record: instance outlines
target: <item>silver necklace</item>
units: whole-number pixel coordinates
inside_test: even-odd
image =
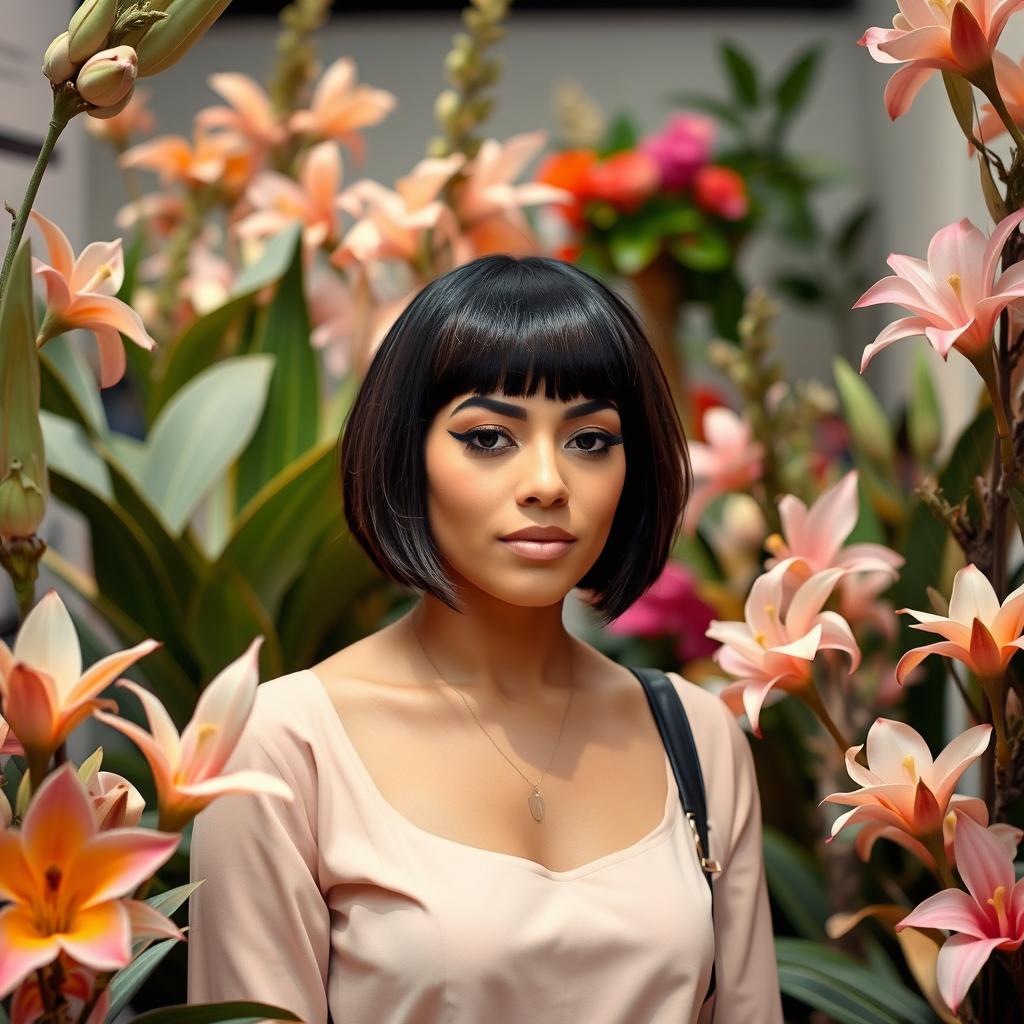
[[[545,816],[545,803],[539,788],[545,777],[558,746],[575,691],[575,677],[573,676],[572,684],[556,742],[540,780],[535,784],[511,761],[482,725],[462,692],[448,682],[427,653],[410,616],[409,622],[422,652],[440,679],[458,694],[481,730],[504,758],[532,788],[528,798],[529,809],[535,821],[540,822]]]

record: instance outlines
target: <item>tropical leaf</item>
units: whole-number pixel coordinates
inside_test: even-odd
[[[125,1008],[147,979],[180,940],[173,938],[169,938],[149,947],[133,958],[132,962],[115,974],[110,983],[110,1006],[107,1016],[108,1021],[114,1021]]]
[[[771,895],[798,933],[806,938],[823,941],[827,938],[825,924],[828,914],[828,901],[818,865],[809,852],[774,828],[766,826],[763,832],[764,854],[767,884]]]
[[[290,1011],[264,1003],[249,1001],[235,1001],[211,1004],[186,1004],[164,1007],[149,1011],[133,1019],[129,1024],[224,1024],[255,1024],[264,1019],[302,1022],[299,1017]]]
[[[79,421],[94,434],[106,434],[108,427],[106,416],[95,377],[80,349],[72,344],[68,335],[63,335],[50,340],[40,353],[43,387],[43,407],[59,414]]]
[[[821,56],[821,47],[815,46],[796,58],[793,62],[783,73],[775,89],[774,98],[778,114],[777,121],[777,131],[781,128],[803,103],[809,93],[815,77]]]
[[[720,49],[720,55],[725,66],[730,83],[737,100],[746,107],[755,107],[760,102],[760,88],[757,70],[748,57],[732,44],[724,42]]]

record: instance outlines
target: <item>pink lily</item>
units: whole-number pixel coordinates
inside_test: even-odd
[[[211,88],[227,101],[228,106],[220,105],[204,108],[195,115],[195,125],[201,129],[225,129],[249,140],[254,157],[260,159],[266,150],[283,141],[287,136],[287,128],[275,113],[269,97],[261,85],[250,76],[239,73],[221,72],[210,75],[207,81]]]
[[[514,135],[502,143],[495,139],[484,139],[475,157],[464,168],[465,176],[453,190],[453,204],[461,229],[455,252],[456,265],[492,252],[506,252],[518,255],[539,252],[539,243],[523,213],[522,207],[544,204],[572,203],[574,196],[567,190],[541,182],[513,183],[533,157],[543,148],[547,140],[547,132],[540,130]]]
[[[965,815],[957,819],[954,841],[958,870],[968,890],[949,888],[928,898],[894,926],[897,932],[907,927],[924,928],[943,928],[953,932],[940,949],[936,966],[937,981],[942,996],[955,1014],[977,975],[994,950],[1015,951],[1024,943],[1024,879],[1015,880],[1013,857],[991,832]]]
[[[37,340],[40,347],[47,341],[74,328],[82,328],[95,334],[99,350],[101,387],[108,387],[118,382],[124,374],[126,363],[121,334],[145,350],[152,350],[156,344],[138,315],[132,308],[114,296],[123,283],[124,265],[121,238],[108,243],[92,242],[76,258],[68,238],[58,226],[33,209],[30,214],[40,228],[47,246],[49,264],[33,256],[33,271],[44,280],[47,298],[47,310]]]
[[[258,654],[263,638],[256,638],[242,655],[223,669],[201,693],[192,718],[180,735],[165,708],[153,694],[129,680],[120,680],[117,685],[132,690],[143,705],[152,732],[147,732],[123,718],[99,711],[94,717],[128,736],[141,750],[150,765],[158,797],[159,828],[169,831],[180,830],[209,803],[220,796],[232,793],[267,793],[291,801],[295,798],[290,788],[278,779],[259,771],[245,770],[222,775],[222,770],[239,740],[254,704],[258,682]]]
[[[78,774],[92,802],[98,830],[103,831],[115,828],[132,827],[138,825],[145,807],[145,802],[140,792],[131,782],[116,773],[100,770],[104,748],[100,747],[79,766]]]
[[[855,838],[856,854],[866,862],[877,839],[887,838],[913,853],[925,866],[938,875],[941,869],[935,855],[941,850],[952,861],[953,823],[950,812],[962,813],[987,825],[988,811],[984,801],[952,792],[965,770],[981,756],[990,742],[992,725],[975,725],[953,739],[934,760],[924,739],[909,724],[879,716],[869,729],[866,743],[868,768],[855,759],[865,744],[849,747],[845,756],[848,774],[861,788],[853,791],[834,793],[819,801],[853,807],[834,821],[827,844],[848,826],[862,825]],[[1018,842],[1022,832],[1007,825],[1008,839]]]
[[[744,607],[745,621],[713,621],[706,633],[723,644],[712,656],[723,670],[739,679],[725,687],[719,695],[735,714],[746,712],[755,736],[761,737],[759,715],[769,696],[781,697],[783,693],[795,693],[813,701],[816,695],[811,672],[813,663],[821,650],[836,649],[845,652],[850,660],[850,673],[856,671],[861,659],[860,649],[847,623],[834,612],[821,610],[837,582],[847,570],[832,568],[812,574],[787,596],[784,579],[799,559],[787,558],[755,580]]]
[[[304,225],[303,236],[305,251],[309,258],[321,245],[333,245],[338,229],[339,191],[343,173],[341,154],[334,142],[323,142],[311,149],[302,160],[297,181],[275,171],[263,171],[254,178],[245,195],[254,210],[235,224],[235,230],[242,239],[264,238],[276,234],[289,224],[298,221]]]
[[[859,513],[857,493],[858,475],[856,470],[851,470],[818,497],[809,510],[802,500],[793,495],[785,495],[778,503],[783,534],[773,534],[765,540],[765,548],[773,554],[765,561],[765,568],[770,568],[783,558],[795,555],[802,559],[807,569],[795,568],[795,574],[805,574],[831,567],[842,567],[850,570],[838,583],[839,612],[850,625],[871,620],[884,632],[891,635],[895,628],[890,605],[875,600],[898,576],[898,569],[906,562],[902,555],[881,544],[867,542],[844,545],[843,541],[855,527]]]
[[[718,495],[744,490],[761,477],[764,445],[754,440],[751,424],[726,406],[716,406],[705,410],[701,426],[707,442],[690,441],[689,453],[694,482],[693,491],[685,511],[684,526],[687,533],[693,535],[706,506]]]
[[[144,901],[125,898],[164,863],[179,845],[182,836],[138,828],[98,832],[91,801],[71,762],[66,762],[45,778],[29,804],[21,829],[0,831],[0,900],[11,901],[0,909],[0,999],[12,992],[31,972],[52,962],[62,951],[85,966],[98,971],[118,970],[132,961],[132,939],[141,932],[181,939],[185,936],[173,922]]]
[[[83,674],[79,642],[71,619],[57,592],[51,589],[24,619],[12,651],[0,640],[0,694],[8,723],[25,749],[34,781],[41,777],[51,754],[82,721],[102,708],[116,705],[111,699],[98,697],[121,672],[160,645],[155,640],[147,640],[127,650],[117,652],[100,660]]]
[[[309,109],[296,111],[291,117],[289,124],[292,131],[341,142],[353,152],[357,168],[365,162],[365,144],[358,130],[380,123],[397,106],[397,97],[391,92],[354,83],[357,71],[355,62],[350,58],[340,58],[328,67],[315,88]]]
[[[57,958],[61,971],[61,994],[67,1004],[67,1020],[77,1021],[85,1005],[92,995],[99,973],[75,961],[62,951]],[[36,1024],[46,1017],[46,1008],[40,992],[38,972],[32,972],[16,990],[12,999],[10,1018],[11,1024]],[[85,1024],[104,1024],[108,1017],[110,1006],[110,986],[104,989]]]
[[[923,334],[945,361],[953,348],[972,361],[988,384],[991,373],[991,351],[994,326],[1003,310],[1024,296],[1024,264],[1015,264],[993,282],[1005,243],[1024,218],[1024,208],[1008,215],[996,226],[989,240],[966,217],[941,229],[930,241],[926,262],[909,256],[891,254],[887,263],[897,274],[879,280],[859,298],[852,308],[884,303],[899,304],[915,315],[890,323],[864,351],[859,369],[862,374],[877,353],[902,338]]]
[[[889,116],[894,120],[906,112],[924,83],[938,70],[950,71],[981,84],[981,77],[990,66],[991,57],[1009,17],[1024,4],[1024,0],[964,0],[936,3],[929,0],[898,0],[899,12],[894,18],[892,29],[870,27],[857,42],[867,48],[874,59],[881,63],[903,65],[891,77],[886,87],[884,100]]]

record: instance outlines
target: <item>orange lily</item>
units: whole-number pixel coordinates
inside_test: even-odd
[[[228,106],[219,105],[202,109],[195,116],[195,125],[201,129],[226,129],[248,139],[256,156],[262,156],[265,150],[283,141],[287,135],[287,128],[278,118],[267,94],[259,83],[246,74],[221,72],[212,75],[207,79],[209,86],[227,101]]]
[[[131,962],[133,938],[141,932],[183,939],[181,929],[146,902],[124,897],[153,875],[179,845],[181,836],[137,828],[98,832],[91,801],[72,763],[66,762],[45,778],[29,804],[21,830],[0,830],[0,900],[11,901],[0,910],[0,999],[6,996],[32,972],[52,962],[62,952],[95,971],[116,971]]]
[[[308,110],[299,110],[292,114],[289,124],[292,131],[338,141],[349,147],[355,158],[356,166],[361,166],[365,160],[365,144],[357,130],[380,123],[397,106],[397,98],[393,93],[363,85],[355,85],[356,63],[350,58],[340,58],[327,68],[316,87]]]
[[[61,952],[57,959],[61,967],[61,994],[67,1003],[67,1020],[77,1021],[86,1003],[92,995],[99,972],[91,970]],[[32,972],[15,991],[11,1005],[10,1024],[35,1024],[44,1017],[45,1007],[39,988],[38,972]],[[107,986],[84,1024],[104,1024],[108,1017],[110,1006],[110,990]]]
[[[0,640],[0,696],[3,700],[3,712],[11,728],[24,748],[35,787],[45,770],[51,754],[81,722],[100,708],[117,707],[114,701],[98,696],[121,672],[160,645],[155,640],[146,640],[132,648],[109,655],[97,662],[83,674],[79,642],[71,619],[57,592],[51,589],[24,619],[12,651]]]
[[[222,670],[201,693],[192,718],[180,735],[165,708],[153,694],[129,680],[120,680],[117,685],[132,690],[142,703],[152,732],[148,732],[122,718],[103,712],[96,712],[96,718],[125,734],[139,747],[149,763],[158,795],[159,827],[167,831],[179,830],[215,798],[232,793],[264,793],[278,796],[290,802],[295,798],[291,789],[280,780],[260,771],[244,770],[225,775],[220,774],[240,738],[253,706],[258,682],[258,654],[263,638],[257,638],[242,655]]]
[[[125,151],[118,160],[122,167],[138,167],[155,171],[163,184],[181,182],[191,187],[219,186],[231,197],[240,193],[248,182],[254,169],[253,153],[245,138],[232,132],[224,131],[214,132],[197,128],[192,143],[182,136],[163,135],[141,143]]]
[[[121,240],[90,243],[76,258],[68,238],[58,226],[33,209],[30,214],[40,228],[47,246],[49,264],[33,256],[33,271],[44,280],[47,297],[47,310],[36,343],[41,347],[48,340],[77,327],[90,331],[96,336],[99,350],[101,387],[108,387],[118,382],[124,374],[126,363],[121,334],[145,350],[152,350],[156,345],[137,312],[114,296],[124,282],[124,264]]]

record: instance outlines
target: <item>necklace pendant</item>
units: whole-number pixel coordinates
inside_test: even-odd
[[[545,811],[545,804],[539,790],[535,787],[528,799],[529,807],[532,815],[535,820],[539,822],[543,819]]]

